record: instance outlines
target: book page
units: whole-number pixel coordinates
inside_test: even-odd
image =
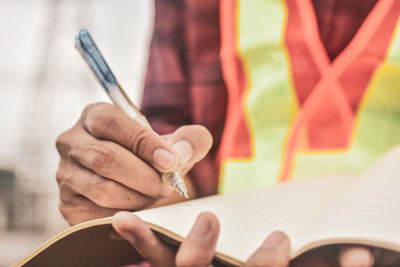
[[[381,247],[394,250],[400,252],[400,178],[398,153],[392,151],[362,175],[329,207],[325,210],[311,223],[304,228],[299,235],[298,242],[293,245],[298,254],[306,250],[319,245],[335,243],[359,243]]]
[[[293,241],[298,228],[318,212],[340,192],[354,180],[350,177],[344,176],[304,180],[236,194],[209,197],[158,208],[136,212],[143,220],[152,224],[159,225],[182,238],[188,234],[198,214],[205,210],[211,212],[218,216],[221,227],[220,237],[218,241],[216,251],[219,255],[232,256],[241,262],[245,262],[250,255],[260,246],[265,238],[274,230],[284,231]]]

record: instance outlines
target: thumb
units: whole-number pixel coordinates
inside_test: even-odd
[[[198,216],[196,221],[191,231],[180,247],[177,253],[176,260],[176,266],[209,266],[214,256],[214,252],[216,245],[218,237],[219,231],[219,223],[217,218],[214,214],[207,212],[203,212]]]
[[[288,237],[282,232],[276,231],[271,234],[264,242],[261,246],[247,261],[245,266],[262,266],[285,267],[289,265],[290,259],[290,241]]]
[[[177,154],[179,158],[181,170],[186,174],[193,166],[196,163],[205,157],[212,145],[212,137],[210,133],[204,126],[198,125],[190,125],[186,126],[183,126],[179,128],[172,134],[167,137],[167,142],[172,145]]]

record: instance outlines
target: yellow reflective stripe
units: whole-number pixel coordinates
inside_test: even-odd
[[[396,28],[395,32],[397,33],[393,39],[392,44],[391,42],[391,47],[388,58],[388,63],[391,64],[396,65],[394,64],[400,65],[400,17],[399,19]]]
[[[237,108],[244,108],[253,142],[253,156],[248,159],[228,159],[223,162],[221,168],[220,192],[224,193],[276,183],[279,174],[284,145],[288,130],[298,108],[291,80],[287,53],[284,43],[284,38],[287,16],[286,7],[283,0],[253,0],[251,1],[237,1],[237,17],[238,41],[237,46],[241,56],[248,82],[246,92],[246,96],[243,100],[243,107]]]
[[[352,142],[348,149],[338,150],[314,151],[315,152],[303,151],[298,151],[295,163],[294,173],[292,179],[295,180],[309,177],[341,173],[349,173],[358,174],[364,170],[380,156],[394,146],[400,144],[400,29],[398,23],[387,57],[374,74],[361,103],[357,113]]]

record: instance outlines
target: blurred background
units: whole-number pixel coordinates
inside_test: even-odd
[[[0,266],[7,266],[24,257],[43,242],[68,226],[58,211],[58,191],[55,176],[59,158],[54,145],[57,136],[63,131],[71,127],[79,117],[82,110],[87,104],[99,101],[109,101],[74,47],[74,38],[81,27],[89,30],[122,84],[136,104],[140,103],[147,58],[147,50],[152,28],[153,2],[148,0],[0,0],[0,242]]]

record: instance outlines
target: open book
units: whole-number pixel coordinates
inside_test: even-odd
[[[266,237],[274,230],[284,231],[290,238],[292,243],[291,257],[293,258],[311,249],[324,245],[342,243],[352,243],[376,246],[400,252],[400,175],[394,171],[399,161],[392,156],[393,160],[384,162],[385,166],[373,167],[363,175],[356,178],[341,176],[311,179],[244,192],[221,196],[214,196],[158,208],[141,211],[135,213],[148,223],[152,229],[172,241],[181,242],[189,232],[198,214],[203,211],[214,212],[220,220],[221,230],[216,250],[216,260],[232,265],[241,265],[261,244]],[[126,241],[110,240],[108,233],[111,217],[87,222],[71,227],[48,241],[14,266],[120,266],[128,264],[137,259],[138,255]]]

